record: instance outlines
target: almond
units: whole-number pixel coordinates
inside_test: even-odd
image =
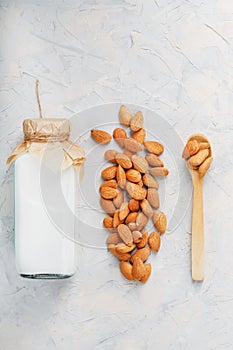
[[[212,157],[208,157],[199,167],[198,171],[200,176],[201,177],[205,176],[205,175],[209,168],[211,164],[213,159]]]
[[[129,227],[123,224],[120,224],[118,227],[118,233],[120,237],[126,245],[130,245],[129,246],[133,244],[133,240],[131,232],[129,228],[127,228]]]
[[[108,244],[113,244],[115,245],[121,242],[122,242],[122,241],[117,232],[116,233],[112,233],[108,235],[106,242]]]
[[[153,213],[153,217],[152,217],[155,228],[162,234],[165,233],[167,224],[166,216],[165,215],[162,211],[157,210]]]
[[[159,197],[157,190],[154,188],[148,188],[147,195],[147,199],[151,206],[153,206],[155,208],[159,208],[160,204]]]
[[[144,185],[142,180],[140,180],[137,184],[138,186],[143,187],[143,185]]]
[[[145,264],[146,271],[145,275],[140,281],[141,283],[145,283],[149,278],[151,274],[152,269],[152,265],[149,263],[147,264]]]
[[[138,230],[138,228],[136,224],[136,222],[130,222],[128,225],[129,229],[132,231]]]
[[[130,126],[132,131],[136,131],[140,130],[143,126],[144,120],[144,118],[141,111],[138,111],[131,119]]]
[[[109,143],[111,141],[112,137],[108,132],[101,130],[97,130],[98,129],[94,130],[91,130],[91,133],[92,137],[96,142],[104,144]]]
[[[100,192],[102,197],[106,199],[112,199],[116,197],[118,193],[117,189],[111,187],[103,186],[104,187],[100,187]]]
[[[136,184],[129,182],[127,182],[126,185],[126,189],[129,195],[134,199],[139,200],[143,200],[146,196],[147,192],[145,188],[143,188]]]
[[[135,243],[139,243],[141,241],[142,237],[142,233],[140,231],[134,230],[136,231],[132,231],[133,242]]]
[[[132,212],[130,213],[129,213],[125,220],[125,224],[128,224],[132,222],[135,222],[138,214],[137,212]]]
[[[153,167],[163,167],[164,165],[163,163],[157,155],[150,153],[151,154],[146,154],[145,158],[149,165]]]
[[[148,222],[148,218],[143,212],[139,212],[137,217],[136,222],[137,230],[141,231],[147,223]]]
[[[113,216],[114,212],[115,214],[116,209],[114,205],[112,200],[108,200],[101,197],[100,202],[102,209],[108,214],[112,216]]]
[[[125,126],[129,126],[130,124],[130,120],[131,122],[132,115],[128,108],[124,105],[123,104],[120,108],[119,115],[119,119],[121,124]]]
[[[129,262],[121,261],[120,264],[120,270],[124,277],[129,280],[134,280],[134,278],[132,274],[132,266]]]
[[[205,159],[209,156],[209,149],[205,149],[198,152],[198,153],[190,157],[189,162],[189,163],[192,167],[196,167],[201,165]]]
[[[141,156],[135,155],[133,156],[132,157],[132,161],[135,169],[142,173],[145,173],[146,172],[148,168],[148,164],[147,161]]]
[[[199,145],[199,150],[208,149],[210,148],[210,146],[209,142],[200,142]]]
[[[110,180],[115,178],[117,170],[117,166],[115,165],[113,166],[111,166],[104,169],[101,173],[102,177],[106,180]]]
[[[153,215],[153,211],[151,206],[147,199],[145,199],[141,201],[140,204],[141,208],[143,212],[147,217],[151,217]]]
[[[143,263],[143,262],[140,257],[136,257],[134,260],[133,264],[132,273],[134,278],[138,280],[140,280],[145,276],[146,272],[146,268],[144,264]]]
[[[182,157],[186,159],[195,154],[199,151],[199,145],[197,140],[192,140],[188,141],[183,151],[182,156]]]
[[[133,263],[136,258],[139,257],[144,263],[147,260],[151,252],[150,248],[147,246],[141,249],[138,249],[136,252],[132,254],[130,258],[130,262]]]
[[[158,142],[154,141],[145,141],[144,144],[145,148],[151,153],[158,155],[162,153],[164,150],[164,149],[163,145]]]
[[[102,183],[100,187],[100,188],[107,187],[111,187],[116,189],[117,188],[117,184],[116,180],[112,179],[113,180],[107,180]]]
[[[105,228],[109,228],[107,229],[112,228],[113,228],[113,218],[111,217],[105,217],[103,220],[103,226],[104,224]]]
[[[151,175],[160,177],[164,177],[168,175],[169,173],[168,169],[167,169],[163,167],[153,167],[155,168],[151,168],[149,171]]]
[[[142,232],[142,237],[139,243],[137,243],[137,246],[140,250],[140,248],[144,248],[146,246],[148,239],[148,233],[146,229],[143,229]]]
[[[160,234],[157,232],[153,232],[149,235],[148,242],[148,243],[150,247],[153,251],[158,252],[160,248],[160,243],[161,239],[160,238]]]
[[[125,130],[121,128],[115,128],[113,132],[113,136],[115,140],[122,149],[124,146],[124,139],[127,138],[127,135]]]
[[[137,245],[133,244],[130,246],[125,245],[127,244],[122,243],[118,243],[115,248],[116,248],[116,251],[120,253],[126,253],[130,252],[134,250],[136,246]]]
[[[124,202],[123,202],[119,210],[119,218],[120,220],[124,220],[128,215],[130,211],[128,206],[128,202],[126,201]]]
[[[124,147],[131,152],[136,153],[142,151],[142,145],[135,140],[136,139],[130,138],[126,138],[124,141]]]
[[[116,248],[114,244],[109,244],[108,246],[108,250],[116,257],[121,261],[127,261],[130,257],[130,253],[120,253],[116,251]]]
[[[159,187],[158,181],[152,176],[149,174],[144,174],[142,179],[145,186],[158,189]]]
[[[118,210],[114,213],[113,220],[113,228],[117,228],[119,225],[123,223],[123,220],[120,220],[119,215],[119,210]]]
[[[130,211],[135,212],[137,212],[139,209],[139,201],[134,199],[131,199],[129,202],[129,207]]]
[[[124,194],[122,190],[118,188],[118,192],[117,196],[113,199],[113,204],[114,204],[116,208],[120,208],[120,207],[124,201]]]
[[[110,162],[115,163],[116,163],[115,156],[118,152],[114,150],[110,150],[112,149],[108,150],[107,150],[104,155],[105,159]]]
[[[126,174],[126,178],[128,181],[136,183],[140,181],[141,180],[141,176],[140,172],[134,169],[131,169],[127,171]]]
[[[138,143],[143,144],[145,140],[146,134],[146,132],[144,128],[141,128],[141,129],[137,131],[132,134],[132,138],[136,140]]]
[[[126,169],[130,169],[132,167],[132,163],[130,159],[124,154],[120,153],[117,153],[115,157],[116,162],[120,165],[121,165],[122,168]]]
[[[118,184],[118,186],[122,188],[122,190],[125,186],[126,182],[126,175],[124,169],[120,166],[122,165],[118,165],[117,172],[116,171],[116,176]]]

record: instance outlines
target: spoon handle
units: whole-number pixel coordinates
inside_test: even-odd
[[[204,230],[203,207],[203,180],[198,177],[193,182],[193,201],[192,224],[192,279],[196,281],[200,281],[204,280]]]

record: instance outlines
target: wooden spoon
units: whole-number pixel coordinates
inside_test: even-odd
[[[186,159],[186,164],[192,178],[193,188],[193,200],[192,223],[192,279],[196,281],[204,281],[204,230],[203,207],[203,190],[204,176],[200,177],[198,170],[194,170],[189,167]],[[209,152],[209,157],[212,157],[212,151],[210,143],[208,139],[204,135],[198,134],[193,134],[187,142],[192,140],[196,140],[199,142],[206,142],[210,145]]]

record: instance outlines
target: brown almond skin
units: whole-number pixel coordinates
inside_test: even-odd
[[[105,227],[106,228],[113,228],[113,218],[111,217],[105,217],[103,220],[103,224]]]
[[[182,156],[182,157],[186,159],[197,153],[199,150],[199,144],[197,140],[192,140],[188,141],[183,151]]]
[[[143,212],[139,212],[137,217],[136,222],[137,230],[141,231],[147,223],[148,222],[148,218]]]
[[[133,241],[135,243],[139,243],[141,241],[142,237],[142,233],[141,232],[136,230],[137,231],[132,231]]]
[[[132,162],[132,156],[136,154],[135,153],[128,151],[130,150],[124,149],[124,153]]]
[[[124,139],[127,138],[127,135],[125,130],[121,128],[115,128],[113,132],[113,136],[115,140],[121,148],[124,148]]]
[[[163,167],[153,167],[155,168],[151,168],[149,171],[150,174],[154,176],[163,177],[167,176],[169,173],[168,169],[167,169]]]
[[[117,244],[122,242],[122,241],[117,232],[116,233],[112,233],[108,235],[106,242],[108,244],[112,244],[117,245]]]
[[[209,142],[200,142],[199,145],[199,150],[208,149],[210,148],[210,146]]]
[[[115,163],[116,163],[115,156],[118,152],[115,150],[110,150],[112,149],[108,150],[107,150],[104,155],[105,159],[110,162]]]
[[[137,245],[133,244],[130,246],[128,246],[122,242],[123,243],[118,243],[115,248],[116,248],[116,251],[120,253],[126,253],[130,252],[134,250],[136,246]]]
[[[130,257],[130,253],[120,253],[116,251],[116,248],[114,244],[109,244],[108,246],[108,250],[116,257],[121,261],[127,261]]]
[[[145,276],[139,281],[142,283],[146,283],[150,276],[152,271],[152,266],[149,262],[148,264],[145,264],[146,271]]]
[[[147,199],[145,199],[140,202],[140,206],[143,212],[147,217],[151,217],[153,214],[153,210],[150,204]]]
[[[126,175],[124,170],[121,165],[118,165],[117,171],[116,172],[116,176],[118,184],[119,187],[123,189],[124,189],[124,188],[126,184]]]
[[[125,224],[128,224],[132,222],[135,222],[138,214],[137,212],[132,212],[130,213],[129,213],[125,220]]]
[[[154,141],[146,141],[145,140],[144,145],[148,152],[158,155],[162,153],[163,153],[164,149],[164,146],[158,142]]]
[[[133,133],[132,138],[133,138],[138,142],[141,144],[143,144],[145,140],[146,134],[146,132],[144,128],[141,128],[141,129]]]
[[[144,264],[143,263],[142,259],[140,257],[136,257],[134,260],[133,264],[132,273],[134,278],[138,280],[140,280],[145,276],[146,272],[146,268]]]
[[[147,199],[149,203],[152,207],[157,208],[155,209],[159,208],[160,204],[159,196],[157,190],[154,188],[148,188],[147,195]]]
[[[130,120],[131,122],[132,115],[129,109],[124,105],[123,104],[120,108],[119,113],[119,119],[121,124],[125,126],[129,126],[130,124]]]
[[[141,157],[143,156],[134,155],[133,157],[132,155],[132,160],[134,168],[140,172],[140,173],[144,173],[146,172],[148,168],[148,164],[145,158]]]
[[[165,215],[162,211],[158,210],[154,211],[152,219],[155,227],[161,234],[164,234],[166,230],[167,224],[166,216]]]
[[[146,245],[148,241],[148,233],[146,229],[145,228],[142,232],[142,238],[138,244],[137,242],[137,246],[140,250],[140,248],[144,248]]]
[[[125,149],[129,150],[130,152],[135,153],[142,151],[142,145],[134,139],[132,138],[126,138],[124,141],[124,145]]]
[[[127,182],[126,185],[126,189],[131,198],[138,200],[144,200],[142,199],[146,198],[147,190],[144,188],[143,188],[136,184],[129,182]]]
[[[119,218],[120,220],[124,220],[128,215],[130,211],[128,206],[128,202],[126,201],[124,202],[123,202],[119,210]]]
[[[91,130],[91,134],[93,139],[98,143],[100,143],[104,144],[108,143],[112,140],[112,136],[107,132],[102,130],[96,130],[98,129],[94,130],[95,129]]]
[[[205,175],[209,168],[211,164],[213,159],[212,157],[208,157],[199,167],[198,171],[200,176],[201,177],[205,176]]]
[[[132,274],[132,266],[129,262],[121,261],[120,264],[120,270],[124,277],[128,280],[134,280],[134,278]]]
[[[190,157],[189,162],[189,163],[192,167],[196,167],[200,166],[209,155],[209,149],[204,149],[200,151],[196,154]]]
[[[117,166],[115,165],[108,167],[103,170],[102,170],[101,174],[103,178],[103,179],[108,180],[114,179],[116,175],[117,170]]]
[[[138,111],[131,119],[130,126],[132,131],[137,131],[141,129],[143,127],[144,119],[143,115],[141,111]]]
[[[131,199],[129,202],[129,207],[130,211],[135,212],[137,212],[139,209],[139,201],[134,199]]]
[[[111,179],[113,180],[107,180],[102,183],[100,187],[100,189],[104,187],[111,187],[116,189],[117,187],[117,183],[115,179]]]
[[[118,227],[118,233],[120,237],[126,245],[130,245],[129,246],[133,244],[133,240],[131,232],[129,228],[127,228],[129,227],[123,224],[120,224]]]
[[[146,154],[145,158],[150,166],[155,167],[164,167],[164,164],[158,156],[154,154],[150,153],[148,154]]]
[[[111,216],[113,216],[116,210],[115,206],[114,205],[112,200],[108,200],[101,197],[100,199],[100,203],[102,208],[105,212]]]
[[[117,189],[111,187],[103,186],[105,187],[101,187],[100,190],[101,196],[105,199],[112,199],[116,197],[118,193]]]
[[[130,258],[130,262],[133,263],[136,257],[142,258],[141,259],[144,263],[148,258],[151,252],[150,247],[147,246],[141,249],[139,249],[134,253],[132,254]]]
[[[120,208],[120,207],[124,201],[124,195],[123,191],[119,188],[116,190],[118,190],[118,194],[117,195],[113,200],[113,204],[114,204],[116,208]]]
[[[159,188],[159,184],[158,182],[152,175],[148,174],[144,174],[142,178],[143,182],[144,185],[151,188],[154,188],[158,189]]]
[[[126,179],[131,182],[138,183],[141,179],[141,173],[138,171],[134,169],[129,169],[126,173]]]
[[[160,248],[160,241],[161,243],[160,234],[157,232],[153,232],[149,235],[148,239],[148,243],[150,247],[153,251],[158,252]]]
[[[115,157],[116,162],[120,165],[121,165],[121,167],[125,169],[129,169],[132,168],[132,163],[130,159],[124,154],[120,153],[117,153]]]

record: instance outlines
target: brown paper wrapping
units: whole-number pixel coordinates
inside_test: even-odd
[[[24,120],[23,125],[24,137],[24,141],[17,146],[15,148],[12,153],[7,160],[7,165],[9,165],[19,157],[28,152],[32,153],[41,158],[43,157],[45,151],[49,149],[50,152],[54,152],[54,154],[59,151],[63,152],[64,158],[62,164],[62,169],[66,169],[71,166],[78,167],[83,163],[85,159],[85,155],[84,151],[81,147],[74,143],[69,140],[70,132],[70,125],[69,120],[65,119],[49,118],[42,118],[38,119],[28,119]]]

